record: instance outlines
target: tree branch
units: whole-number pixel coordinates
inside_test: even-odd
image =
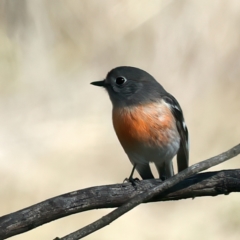
[[[4,239],[27,231],[54,220],[76,213],[94,209],[104,208],[121,207],[114,211],[112,213],[126,205],[129,207],[129,203],[134,202],[130,207],[134,207],[136,197],[137,203],[146,202],[176,200],[204,196],[215,196],[221,194],[227,194],[231,192],[240,192],[240,170],[229,170],[217,172],[209,172],[196,175],[182,181],[186,177],[194,174],[199,171],[201,171],[235,156],[240,153],[240,144],[227,152],[205,161],[194,165],[170,179],[163,182],[155,179],[140,181],[135,188],[130,183],[118,184],[103,186],[93,187],[69,193],[50,199],[16,212],[0,217],[0,239]],[[79,239],[81,236],[75,234],[74,238],[67,236],[61,239]],[[93,232],[91,224],[91,231],[86,233],[86,226],[84,229],[84,236]],[[100,227],[102,227],[114,220],[111,216],[106,223]],[[174,187],[170,187],[178,182]],[[160,192],[166,190],[164,193]],[[168,182],[173,179],[173,181]]]
[[[240,144],[231,149],[217,156],[213,157],[209,159],[193,165],[170,178],[166,180],[159,185],[145,191],[134,197],[126,203],[94,222],[62,238],[56,238],[62,240],[76,240],[84,237],[108,225],[115,220],[124,214],[140,204],[154,197],[158,194],[161,194],[175,185],[179,183],[186,178],[191,176],[199,172],[221,163],[239,154],[240,152]]]

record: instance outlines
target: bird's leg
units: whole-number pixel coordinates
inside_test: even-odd
[[[133,179],[133,175],[136,168],[136,164],[134,164],[133,168],[129,177],[129,180],[132,180]]]
[[[137,185],[134,183],[140,180],[137,178],[133,178],[133,175],[136,168],[136,163],[135,165],[134,163],[133,168],[129,177],[130,178],[125,178],[123,182],[131,182],[133,186]]]

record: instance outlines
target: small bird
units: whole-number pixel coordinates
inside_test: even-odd
[[[184,119],[183,113],[179,104],[175,98],[170,94],[147,72],[138,68],[125,66],[121,66],[111,70],[103,81],[92,82],[92,85],[104,87],[107,91],[113,106],[112,113],[112,119],[114,128],[117,136],[133,167],[128,181],[133,181],[133,174],[135,169],[137,170],[142,179],[150,179],[154,178],[150,168],[150,162],[154,163],[157,169],[160,179],[164,180],[174,175],[172,160],[177,153],[178,173],[188,167],[189,157],[188,131]]]

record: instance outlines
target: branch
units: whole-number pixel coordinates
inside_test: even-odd
[[[191,176],[199,172],[221,163],[239,154],[240,152],[240,144],[231,149],[217,156],[213,157],[209,159],[193,165],[170,178],[166,180],[161,184],[157,186],[145,191],[134,197],[132,199],[115,210],[106,215],[100,219],[60,239],[63,240],[73,240],[82,238],[100,229],[109,224],[124,214],[140,204],[154,197],[159,194],[161,194],[175,185],[179,183],[186,178]]]
[[[129,183],[118,184],[103,186],[93,187],[69,193],[53,198],[47,200],[32,206],[16,212],[0,217],[0,239],[4,239],[27,231],[49,222],[75,213],[102,208],[109,208],[123,206],[112,212],[114,212],[123,207],[126,202],[128,207],[134,199],[136,205],[135,198],[138,198],[138,204],[142,202],[164,201],[198,197],[203,196],[215,196],[219,194],[227,194],[231,192],[240,192],[240,170],[229,170],[217,172],[210,172],[199,174],[181,181],[184,178],[222,162],[239,154],[240,152],[240,144],[226,152],[213,158],[194,165],[170,179],[163,182],[155,179],[140,181],[135,188]],[[162,189],[168,189],[163,193],[161,193]],[[173,187],[172,186],[178,182],[179,183]],[[80,239],[76,237],[71,239]],[[71,238],[62,238],[66,240]],[[157,193],[158,190],[161,194]],[[103,224],[109,224],[105,222]],[[168,181],[173,179],[173,181]],[[84,232],[86,237],[86,232]]]

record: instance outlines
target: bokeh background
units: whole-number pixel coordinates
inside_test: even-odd
[[[111,104],[105,91],[88,83],[103,79],[109,70],[117,66],[126,65],[139,67],[149,72],[170,92],[178,99],[183,109],[190,134],[191,145],[190,164],[195,163],[222,152],[239,143],[240,139],[240,0],[201,0],[140,0],[106,0],[102,1],[90,0],[73,1],[25,0],[0,0],[0,177],[0,215],[4,215],[61,194],[86,187],[122,182],[130,173],[131,166],[114,133],[111,121]],[[139,206],[110,225],[87,237],[87,239],[122,239],[143,240],[156,239],[189,240],[196,239],[227,240],[240,239],[240,207],[238,194],[231,194],[227,196],[209,197],[181,201],[147,204]],[[100,218],[111,210],[103,209],[78,214],[55,221],[28,232],[11,238],[18,240],[34,239],[39,240],[63,236]],[[239,168],[239,157],[215,167],[211,170],[235,168]]]

